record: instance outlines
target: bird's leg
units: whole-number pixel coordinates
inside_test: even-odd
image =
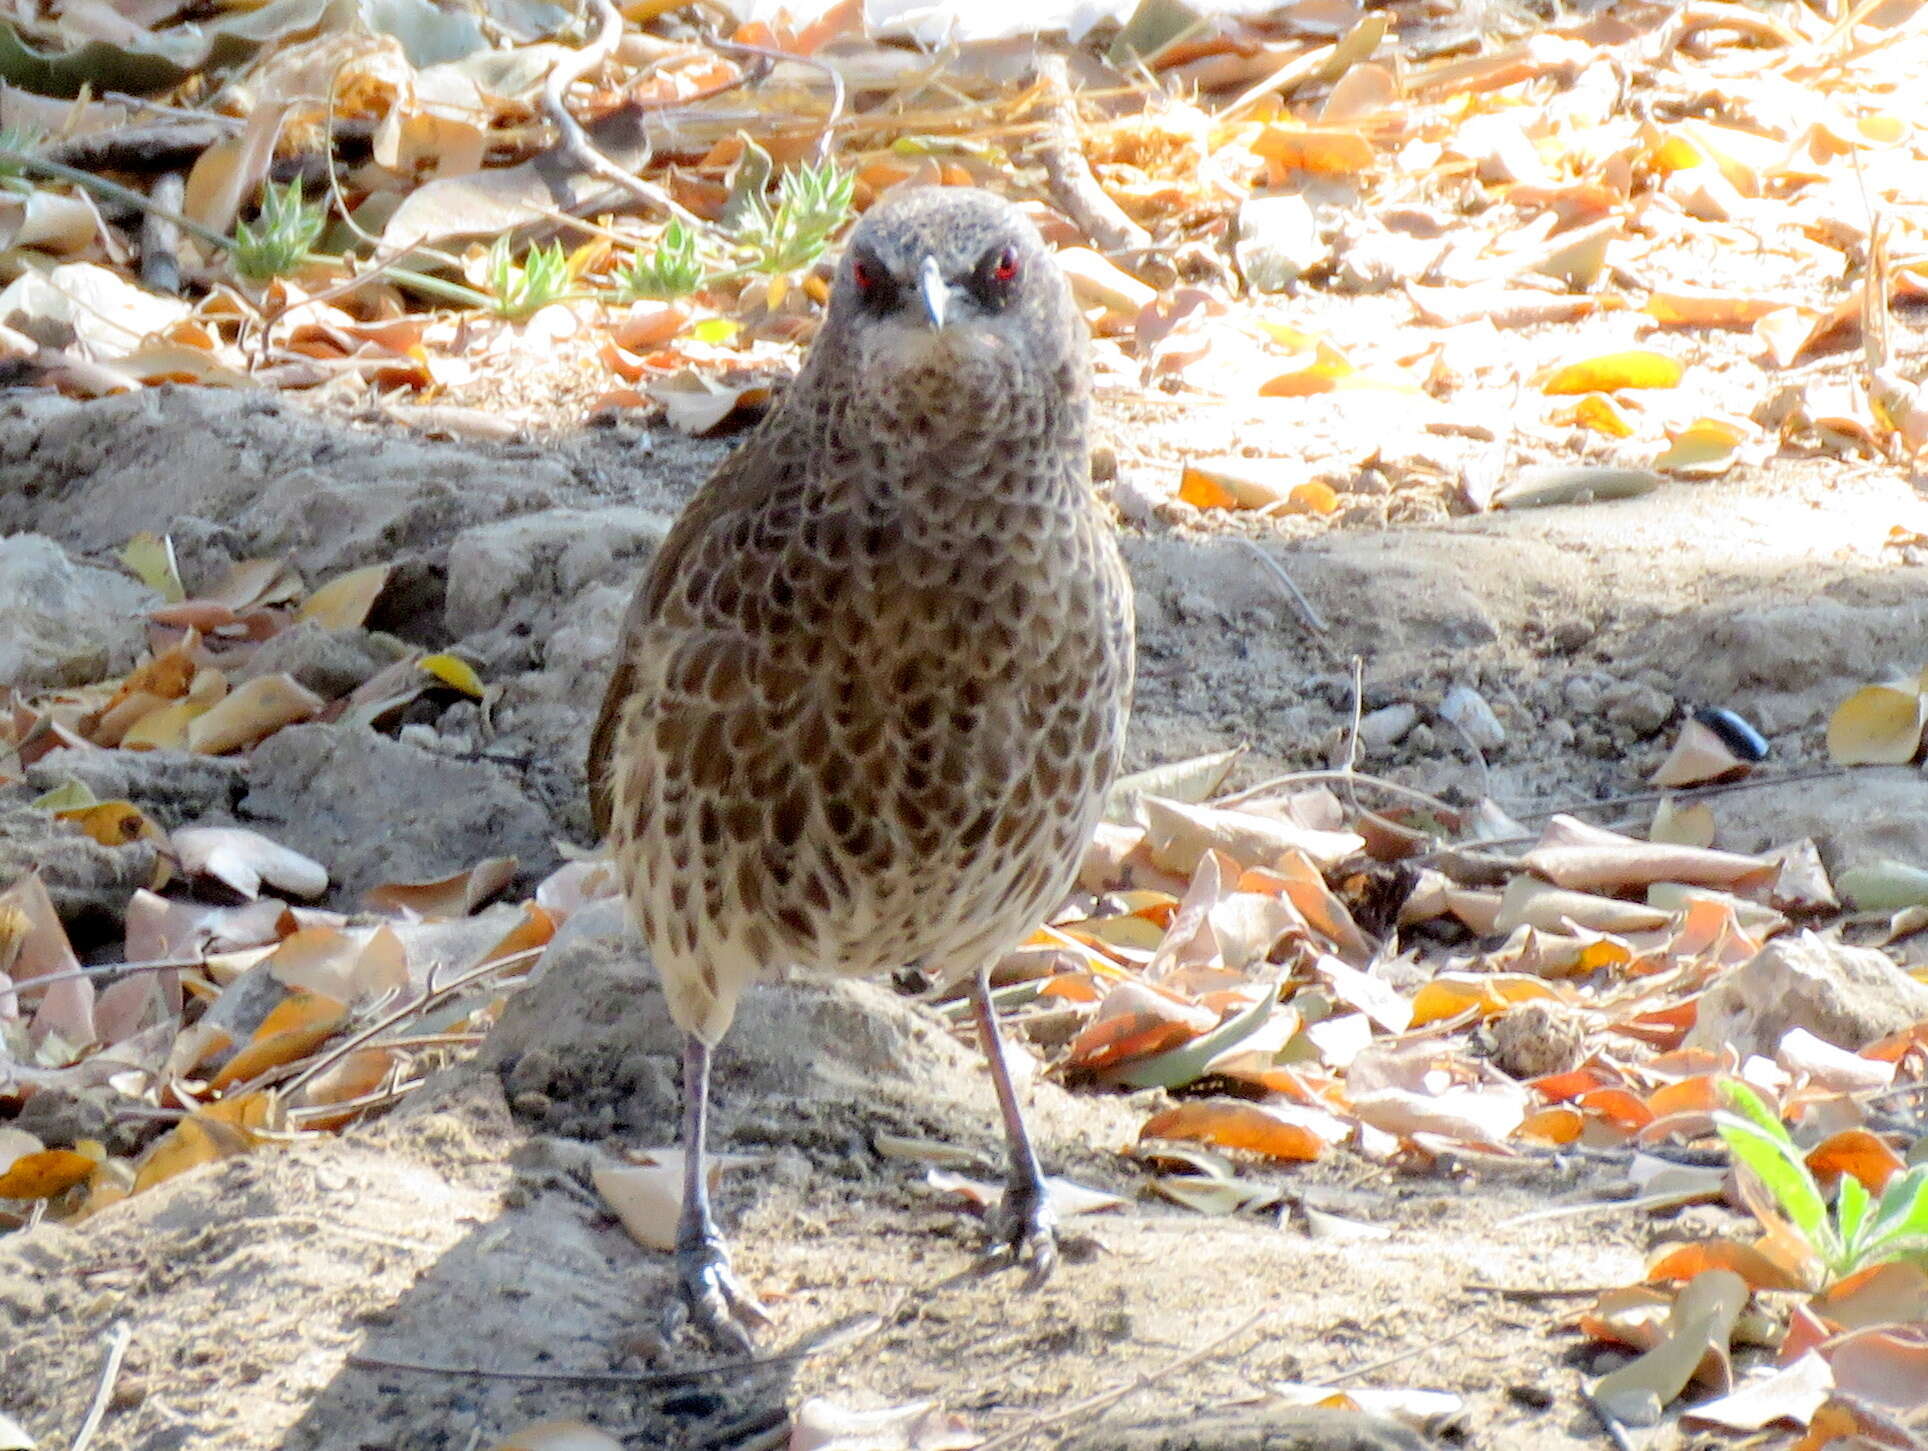
[[[1024,1122],[1006,1060],[990,994],[988,965],[979,968],[973,982],[972,1001],[978,1032],[995,1087],[1007,1137],[1009,1163],[1006,1189],[993,1223],[993,1237],[985,1258],[989,1261],[1029,1262],[1028,1287],[1037,1288],[1049,1278],[1057,1263],[1055,1221],[1041,1169]]]
[[[731,1271],[727,1247],[713,1217],[709,1199],[705,1150],[710,1047],[693,1033],[685,1038],[683,1086],[684,1104],[683,1138],[685,1178],[675,1251],[682,1301],[693,1324],[717,1343],[746,1355],[755,1350],[750,1331],[770,1324],[766,1311],[742,1286]]]

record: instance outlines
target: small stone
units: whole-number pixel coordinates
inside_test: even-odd
[[[1574,714],[1589,716],[1596,714],[1601,707],[1602,693],[1599,683],[1590,677],[1581,676],[1568,679],[1562,689],[1566,709]]]
[[[1556,647],[1567,654],[1576,653],[1592,642],[1594,635],[1592,627],[1584,620],[1566,619],[1557,623],[1552,629],[1552,640]]]
[[[1412,703],[1400,702],[1367,713],[1360,721],[1359,738],[1362,745],[1368,752],[1380,753],[1395,745],[1407,735],[1418,722],[1419,712]]]
[[[137,581],[115,571],[74,562],[55,541],[35,533],[0,537],[0,688],[79,687],[131,668],[144,643],[143,614],[160,603],[159,597]]]
[[[1506,731],[1486,699],[1476,689],[1460,683],[1448,691],[1437,712],[1440,717],[1460,730],[1483,752],[1497,751],[1506,741]]]
[[[1236,222],[1235,261],[1247,287],[1254,292],[1273,293],[1288,290],[1307,272],[1326,263],[1331,251],[1320,236],[1317,221],[1309,204],[1299,195],[1254,198],[1240,205]]]
[[[1852,1053],[1883,1037],[1928,1020],[1928,987],[1902,970],[1881,951],[1831,942],[1810,931],[1779,939],[1714,984],[1701,998],[1696,1025],[1686,1037],[1687,1048],[1733,1048],[1743,1060],[1750,1055],[1773,1057],[1786,1033],[1797,1027]]]
[[[1491,1027],[1493,1063],[1512,1078],[1526,1080],[1576,1068],[1586,1054],[1586,1029],[1584,1021],[1572,1011],[1544,1002],[1529,1002],[1497,1019]]]
[[[1675,702],[1671,696],[1650,686],[1633,682],[1619,681],[1608,687],[1602,697],[1604,712],[1608,720],[1633,732],[1637,737],[1646,738],[1656,734],[1674,714]]]

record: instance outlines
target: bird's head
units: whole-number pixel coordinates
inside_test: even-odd
[[[841,372],[852,368],[864,387],[945,406],[945,411],[995,405],[1008,389],[1082,390],[1086,334],[1064,278],[1034,226],[1013,206],[990,192],[969,188],[917,187],[892,190],[863,217],[838,265],[826,322],[816,348]]]

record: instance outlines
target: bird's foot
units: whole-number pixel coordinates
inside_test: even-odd
[[[716,1345],[749,1358],[755,1351],[754,1332],[769,1326],[772,1320],[763,1306],[744,1287],[731,1270],[727,1248],[720,1237],[713,1232],[679,1236],[676,1258],[681,1300],[671,1311],[671,1322],[666,1328],[672,1336],[685,1318]]]
[[[987,1272],[1015,1265],[1028,1265],[1026,1289],[1037,1289],[1050,1278],[1058,1262],[1056,1215],[1050,1205],[1046,1186],[1037,1177],[1013,1176],[991,1220],[991,1236],[979,1263]]]

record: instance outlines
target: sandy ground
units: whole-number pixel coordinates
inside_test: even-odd
[[[1201,1420],[1156,1445],[1410,1445],[1371,1428],[1263,1430],[1270,1385],[1331,1378],[1459,1392],[1466,1407],[1440,1441],[1489,1448],[1599,1445],[1576,1390],[1601,1363],[1562,1323],[1584,1290],[1634,1280],[1651,1246],[1694,1226],[1614,1209],[1519,1223],[1519,1216],[1612,1189],[1613,1165],[1482,1159],[1407,1178],[1342,1154],[1314,1168],[1270,1170],[1285,1211],[1207,1220],[1143,1195],[1144,1171],[1122,1156],[1146,1103],[1034,1087],[1033,1118],[1054,1168],[1129,1198],[1125,1209],[1076,1222],[1067,1265],[1042,1293],[967,1276],[978,1225],[913,1164],[877,1153],[880,1132],[951,1141],[997,1164],[991,1095],[972,1048],[884,985],[780,985],[755,993],[719,1061],[720,1143],[762,1161],[725,1179],[722,1202],[743,1274],[775,1307],[774,1349],[852,1321],[854,1339],[804,1360],[663,1384],[535,1384],[349,1365],[349,1353],[446,1365],[589,1372],[676,1371],[705,1363],[702,1349],[654,1342],[670,1270],[628,1238],[585,1184],[594,1155],[674,1140],[674,1046],[658,995],[633,949],[584,936],[517,1001],[481,1055],[440,1075],[400,1112],[342,1135],[200,1169],[72,1229],[48,1225],[0,1240],[0,1404],[46,1447],[69,1443],[94,1392],[105,1329],[125,1322],[132,1344],[94,1451],[282,1447],[481,1448],[530,1420],[580,1416],[639,1448],[767,1445],[786,1409],[813,1395],[871,1407],[930,1397],[985,1436],[1020,1428],[1231,1334],[1210,1355],[1125,1398],[1097,1432],[1088,1413],[1040,1428],[1029,1444],[1127,1444],[1127,1425],[1230,1409],[1244,1431]],[[1771,739],[1770,776],[1819,766],[1826,712],[1853,687],[1926,662],[1928,568],[1891,544],[1891,529],[1928,530],[1919,482],[1884,466],[1787,458],[1725,481],[1670,484],[1644,499],[1451,518],[1447,490],[1402,484],[1317,534],[1155,517],[1126,528],[1142,618],[1141,688],[1130,765],[1248,742],[1240,780],[1327,763],[1351,708],[1347,656],[1364,656],[1367,709],[1404,700],[1429,710],[1455,682],[1484,692],[1508,733],[1482,764],[1444,728],[1425,724],[1366,766],[1468,800],[1484,791],[1521,814],[1642,788],[1684,711],[1705,703],[1741,711]],[[289,555],[311,582],[368,562],[399,563],[411,584],[374,624],[408,640],[466,651],[502,693],[490,721],[459,705],[387,737],[346,743],[324,726],[285,730],[241,769],[163,758],[53,763],[130,790],[164,817],[249,823],[329,863],[343,903],[371,881],[432,876],[499,849],[517,853],[527,886],[588,835],[579,761],[627,583],[721,445],[620,426],[492,447],[439,442],[266,399],[163,390],[80,405],[35,393],[0,398],[0,533],[46,534],[75,561],[107,563],[134,527],[170,530],[190,580],[250,555]],[[1720,799],[1720,844],[1745,850],[1813,832],[1832,866],[1885,854],[1928,859],[1928,789],[1917,770],[1793,781]],[[1104,404],[1124,492],[1209,435],[1291,458],[1295,438],[1371,429],[1343,398],[1189,414],[1113,392]],[[1328,623],[1319,644],[1238,529],[1282,563]],[[1307,1206],[1375,1225],[1384,1239],[1312,1238]],[[1668,1428],[1652,1446],[1694,1444]]]

